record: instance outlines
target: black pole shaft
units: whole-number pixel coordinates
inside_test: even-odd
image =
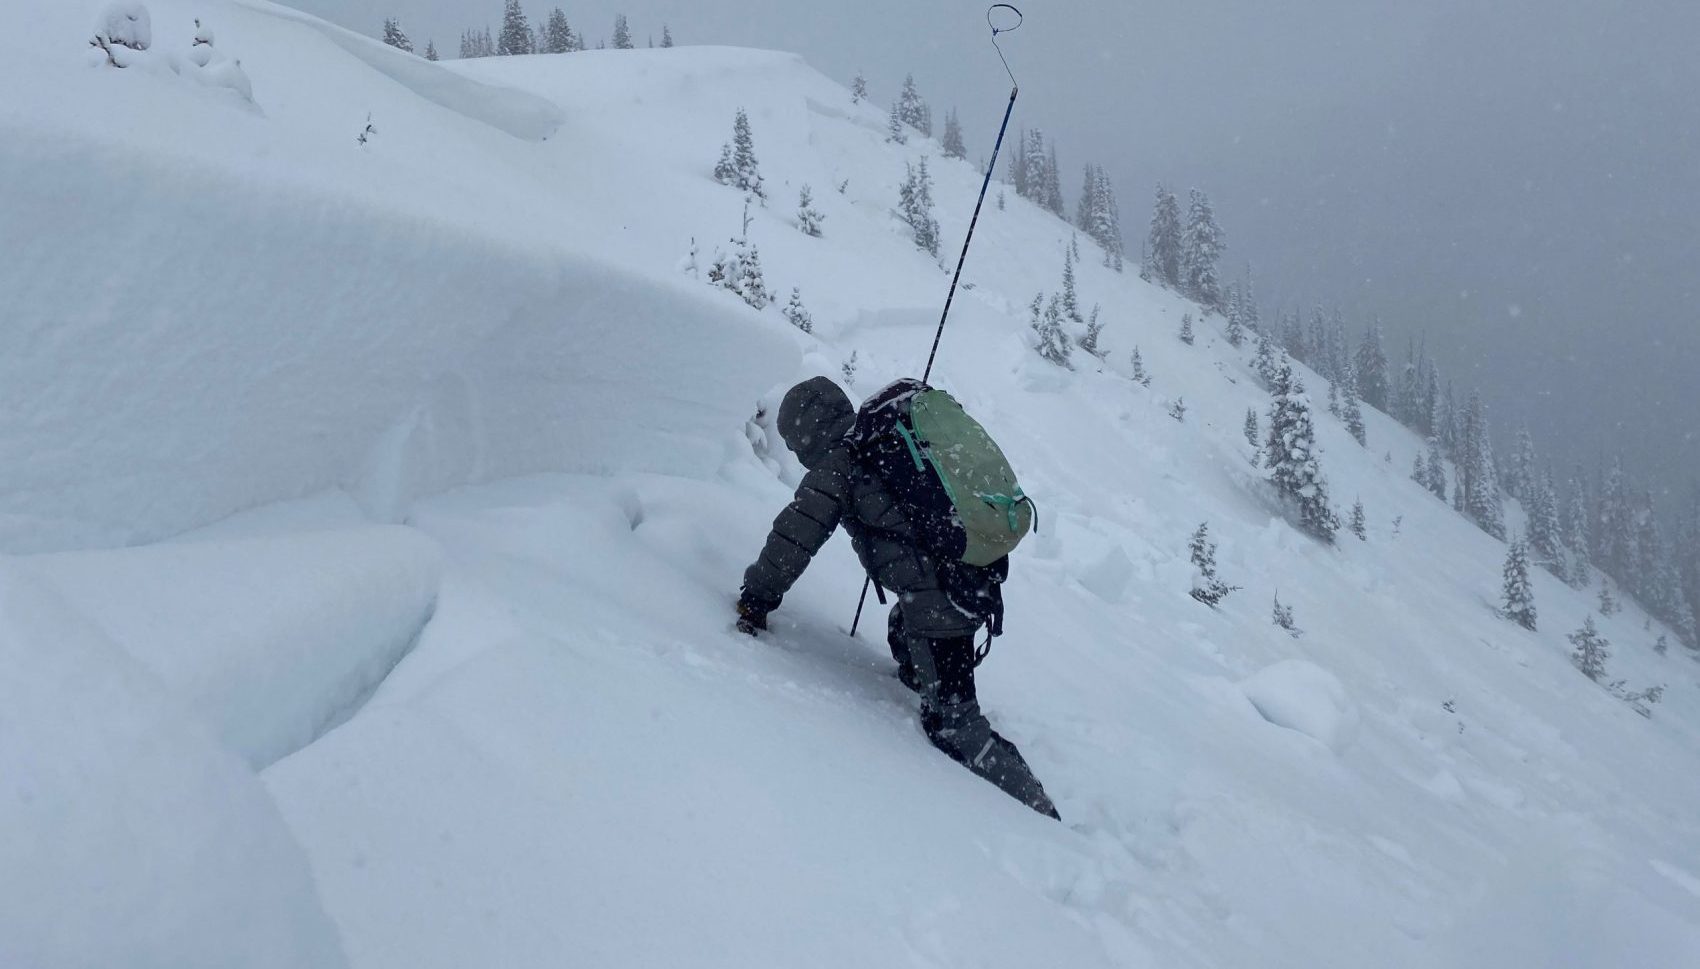
[[[868,592],[871,585],[871,576],[865,576],[864,586],[861,593],[850,633],[852,639],[856,636],[860,620],[865,604]]]
[[[995,167],[1019,91],[1019,87],[1013,87],[990,162],[987,167],[982,186],[955,272],[922,379],[923,385],[928,381],[964,266],[966,258]]]
[[[958,286],[977,223],[1001,149],[1019,92],[1018,86],[1012,89],[990,162],[987,167],[980,192],[955,272],[921,383],[926,384],[934,364],[944,329]],[[865,580],[850,633],[852,637],[856,635],[872,580],[869,575]]]

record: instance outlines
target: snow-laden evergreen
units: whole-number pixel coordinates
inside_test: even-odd
[[[1532,631],[1537,630],[1537,613],[1530,577],[1529,549],[1527,543],[1520,537],[1509,542],[1507,555],[1503,570],[1502,611],[1507,618]]]
[[[1268,434],[1265,441],[1265,461],[1276,489],[1296,507],[1298,525],[1314,536],[1330,543],[1340,522],[1330,503],[1328,485],[1319,465],[1315,432],[1302,380],[1289,363],[1284,361],[1278,365],[1271,392],[1274,399],[1270,414]]]
[[[933,214],[932,185],[927,159],[924,155],[917,164],[906,164],[906,177],[900,188],[899,213],[910,228],[915,245],[935,258],[940,254],[940,226]]]

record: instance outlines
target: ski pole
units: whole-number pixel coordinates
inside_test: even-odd
[[[1018,29],[1025,19],[1019,9],[1009,4],[995,4],[987,9],[987,21],[992,31],[991,41],[1012,81],[1012,87],[991,157],[984,174],[982,185],[953,277],[923,375],[922,384],[926,384],[934,364],[976,227],[1019,92],[1019,86],[997,42],[998,34]],[[850,633],[852,637],[856,636],[872,580],[871,576],[866,575]],[[1013,25],[1000,28],[993,20],[994,15],[1000,8],[1012,12],[1016,19]]]
[[[1011,4],[995,4],[987,10],[987,20],[992,29],[992,42],[1006,68],[1012,82],[1012,88],[990,161],[985,171],[982,185],[951,284],[922,379],[923,385],[929,379],[957,289],[981,211],[1019,92],[1019,86],[997,43],[997,34],[1019,28],[1023,18],[1021,12]],[[1001,8],[1014,12],[1017,19],[1014,27],[1000,28],[992,21],[992,15]]]

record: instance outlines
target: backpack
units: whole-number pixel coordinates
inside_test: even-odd
[[[986,568],[1008,555],[1034,527],[1034,504],[1022,491],[1003,452],[981,425],[948,393],[912,379],[900,379],[869,398],[859,410],[849,438],[862,465],[885,485],[906,513],[923,547],[942,559]]]

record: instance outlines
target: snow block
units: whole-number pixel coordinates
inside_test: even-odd
[[[0,754],[0,965],[33,969],[116,966],[185,969],[336,967],[346,965],[337,935],[320,902],[306,861],[258,778],[173,700],[155,678],[62,602],[52,591],[8,564],[0,564]]]
[[[1273,724],[1305,734],[1337,753],[1345,749],[1355,737],[1359,723],[1359,713],[1340,681],[1332,674],[1311,662],[1293,659],[1279,662],[1260,671],[1241,684],[1246,696],[1264,719]]]
[[[168,544],[116,551],[49,555],[19,560],[157,678],[253,768],[262,768],[310,743],[353,712],[412,646],[434,609],[440,570],[438,547],[417,532],[399,527],[371,527],[241,540]]]

